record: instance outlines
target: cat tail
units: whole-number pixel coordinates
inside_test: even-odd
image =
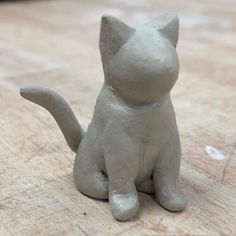
[[[20,93],[22,97],[43,107],[49,111],[52,115],[56,121],[63,134],[65,138],[67,143],[72,151],[76,152],[81,141],[84,135],[84,132],[77,120],[73,112],[70,107],[67,103],[60,95],[53,91],[42,87],[28,86],[20,89]]]

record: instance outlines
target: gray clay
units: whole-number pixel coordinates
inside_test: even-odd
[[[171,211],[182,211],[186,204],[186,200],[180,188],[178,179],[179,175],[181,151],[179,136],[174,112],[170,96],[170,92],[178,77],[179,65],[176,50],[179,26],[178,17],[173,14],[162,14],[154,20],[136,29],[130,27],[112,16],[103,16],[101,21],[100,42],[100,49],[105,79],[103,86],[97,99],[94,115],[86,133],[82,129],[69,106],[62,97],[50,90],[38,87],[23,87],[20,92],[23,97],[44,107],[52,114],[62,131],[69,146],[76,154],[73,173],[75,183],[79,191],[88,196],[99,199],[109,199],[112,213],[117,220],[123,221],[128,220],[135,216],[139,207],[138,191],[150,193],[155,193],[157,201],[165,208]]]

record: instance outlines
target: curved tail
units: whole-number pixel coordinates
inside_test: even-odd
[[[30,86],[26,86],[28,87],[21,88],[20,91],[21,96],[43,107],[49,111],[52,115],[56,121],[62,132],[68,144],[72,151],[76,152],[84,134],[84,132],[77,120],[73,112],[70,107],[67,103],[60,95],[53,91],[46,88]]]

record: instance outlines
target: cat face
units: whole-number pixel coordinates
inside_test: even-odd
[[[175,47],[178,39],[178,18],[172,14],[163,14],[153,21],[135,30],[131,28],[122,22],[115,18],[110,16],[104,16],[102,20],[100,36],[100,49],[105,77],[105,81],[109,85],[118,93],[120,97],[130,101],[147,103],[157,101],[169,93],[175,82],[178,76],[179,66]]]

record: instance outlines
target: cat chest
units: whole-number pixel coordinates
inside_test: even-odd
[[[159,151],[167,140],[172,126],[170,119],[169,121],[167,116],[166,118],[161,117],[160,113],[157,114],[153,113],[151,115],[149,114],[145,117],[137,117],[132,119],[132,125],[130,125],[131,129],[126,129],[130,136],[132,137],[138,148],[139,168],[137,177],[135,182],[141,182],[147,178],[150,178],[155,167]]]
[[[139,183],[145,180],[146,179],[151,177],[153,170],[155,167],[158,154],[158,153],[160,149],[160,145],[157,143],[151,143],[141,142],[139,146],[139,152],[138,156],[139,160],[139,168],[136,180],[136,183]]]
[[[173,126],[172,121],[169,117],[162,113],[157,111],[152,111],[148,112],[143,112],[131,114],[131,115],[122,119],[122,125],[126,133],[135,140],[139,141],[141,146],[149,147],[150,148],[153,144],[156,148],[157,147],[161,144],[168,134],[170,130]]]

